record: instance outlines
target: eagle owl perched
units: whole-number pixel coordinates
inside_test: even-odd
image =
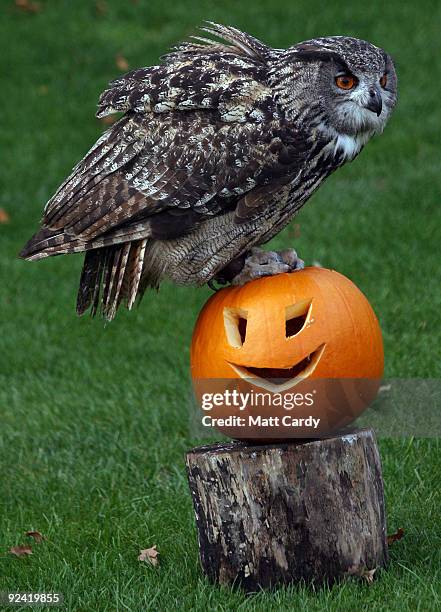
[[[33,236],[19,255],[29,261],[63,253],[86,252],[76,307],[80,315],[90,307],[93,315],[100,305],[105,318],[112,319],[121,301],[131,308],[135,300],[148,286],[157,287],[164,277],[182,285],[200,285],[212,281],[242,283],[262,275],[297,269],[302,263],[292,251],[266,253],[254,247],[266,243],[286,225],[317,188],[335,169],[354,158],[373,135],[382,132],[396,102],[396,76],[392,59],[381,49],[363,40],[341,36],[312,39],[283,50],[271,48],[251,36],[232,27],[211,24],[205,30],[223,42],[197,37],[194,42],[181,44],[164,57],[161,65],[134,70],[113,81],[100,98],[97,117],[123,111],[124,116],[103,134],[46,205],[41,229]]]

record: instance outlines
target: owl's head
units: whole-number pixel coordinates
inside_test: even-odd
[[[310,40],[298,44],[285,52],[284,65],[291,65],[292,71],[289,79],[287,69],[285,77],[281,76],[279,83],[284,80],[286,87],[290,79],[290,102],[286,99],[290,111],[299,114],[311,109],[310,119],[315,115],[317,123],[342,135],[354,136],[364,134],[368,136],[382,132],[396,103],[397,95],[397,78],[391,57],[384,51],[368,42],[350,37],[337,36]]]

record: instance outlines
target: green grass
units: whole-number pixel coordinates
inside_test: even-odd
[[[197,442],[189,430],[189,342],[195,317],[210,291],[163,287],[158,295],[148,294],[136,312],[122,312],[110,326],[74,316],[74,301],[82,257],[57,258],[33,264],[17,260],[15,255],[36,227],[44,203],[103,128],[93,117],[98,94],[117,73],[115,55],[122,52],[132,67],[154,63],[170,45],[191,33],[204,18],[232,23],[279,47],[316,35],[346,33],[368,39],[387,48],[396,60],[400,83],[400,103],[385,135],[370,144],[356,161],[335,174],[297,217],[302,236],[294,242],[308,263],[315,259],[348,275],[363,289],[379,315],[385,339],[387,377],[440,377],[440,334],[439,231],[440,223],[439,102],[436,84],[441,68],[439,49],[440,4],[429,0],[413,4],[400,2],[320,3],[314,0],[256,0],[251,4],[237,1],[107,2],[107,13],[97,17],[93,1],[41,0],[42,12],[32,15],[18,11],[9,0],[1,4],[0,34],[2,82],[0,205],[11,215],[10,223],[1,227],[0,459],[1,522],[0,533],[0,590],[62,591],[71,610],[215,609],[220,610],[351,610],[369,607],[376,610],[440,610],[440,440],[397,439],[381,441],[390,531],[403,526],[407,535],[391,549],[391,565],[371,586],[351,580],[330,589],[289,588],[250,597],[206,583],[197,562],[196,534],[184,469],[184,452]],[[8,548],[23,541],[27,529],[38,529],[49,538],[28,559],[17,559],[7,554]],[[161,567],[153,568],[137,562],[138,550],[155,544],[161,553]],[[288,229],[274,241],[277,246],[293,245]]]

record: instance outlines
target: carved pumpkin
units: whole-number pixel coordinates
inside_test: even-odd
[[[335,271],[314,267],[298,272],[265,277],[242,286],[222,289],[212,296],[201,311],[194,330],[191,349],[191,371],[197,400],[210,393],[223,393],[226,389],[269,394],[276,398],[315,393],[313,406],[307,402],[287,409],[283,406],[239,407],[219,403],[210,409],[210,417],[216,420],[232,415],[245,418],[258,413],[262,419],[289,414],[293,418],[302,419],[313,414],[320,418],[320,427],[275,427],[275,420],[268,427],[254,426],[227,427],[218,426],[224,433],[239,438],[297,437],[326,434],[351,422],[375,397],[383,370],[383,347],[380,327],[370,304],[358,288],[347,278]]]

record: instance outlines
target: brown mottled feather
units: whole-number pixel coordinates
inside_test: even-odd
[[[129,286],[127,296],[127,308],[131,309],[135,303],[142,274],[144,263],[144,259],[146,250],[147,240],[143,239],[137,245],[135,254],[131,263],[129,282]]]
[[[109,320],[113,319],[120,301],[119,296],[130,249],[130,243],[126,243],[118,247],[114,247],[114,257],[110,274],[110,278],[106,294],[103,297],[103,315]]]
[[[90,306],[94,302],[95,294],[95,288],[100,286],[102,272],[103,250],[92,250],[86,253],[80,280],[79,290],[78,290],[76,310],[79,315],[82,315]]]
[[[90,306],[92,316],[96,313],[99,306],[101,294],[101,310],[104,317],[109,320],[113,318],[120,303],[125,299],[128,309],[132,307],[137,295],[143,264],[143,259],[146,241],[139,241],[135,242],[127,242],[119,246],[92,250],[87,252],[81,277],[77,301],[77,313],[81,316]],[[99,291],[103,282],[102,292]]]

